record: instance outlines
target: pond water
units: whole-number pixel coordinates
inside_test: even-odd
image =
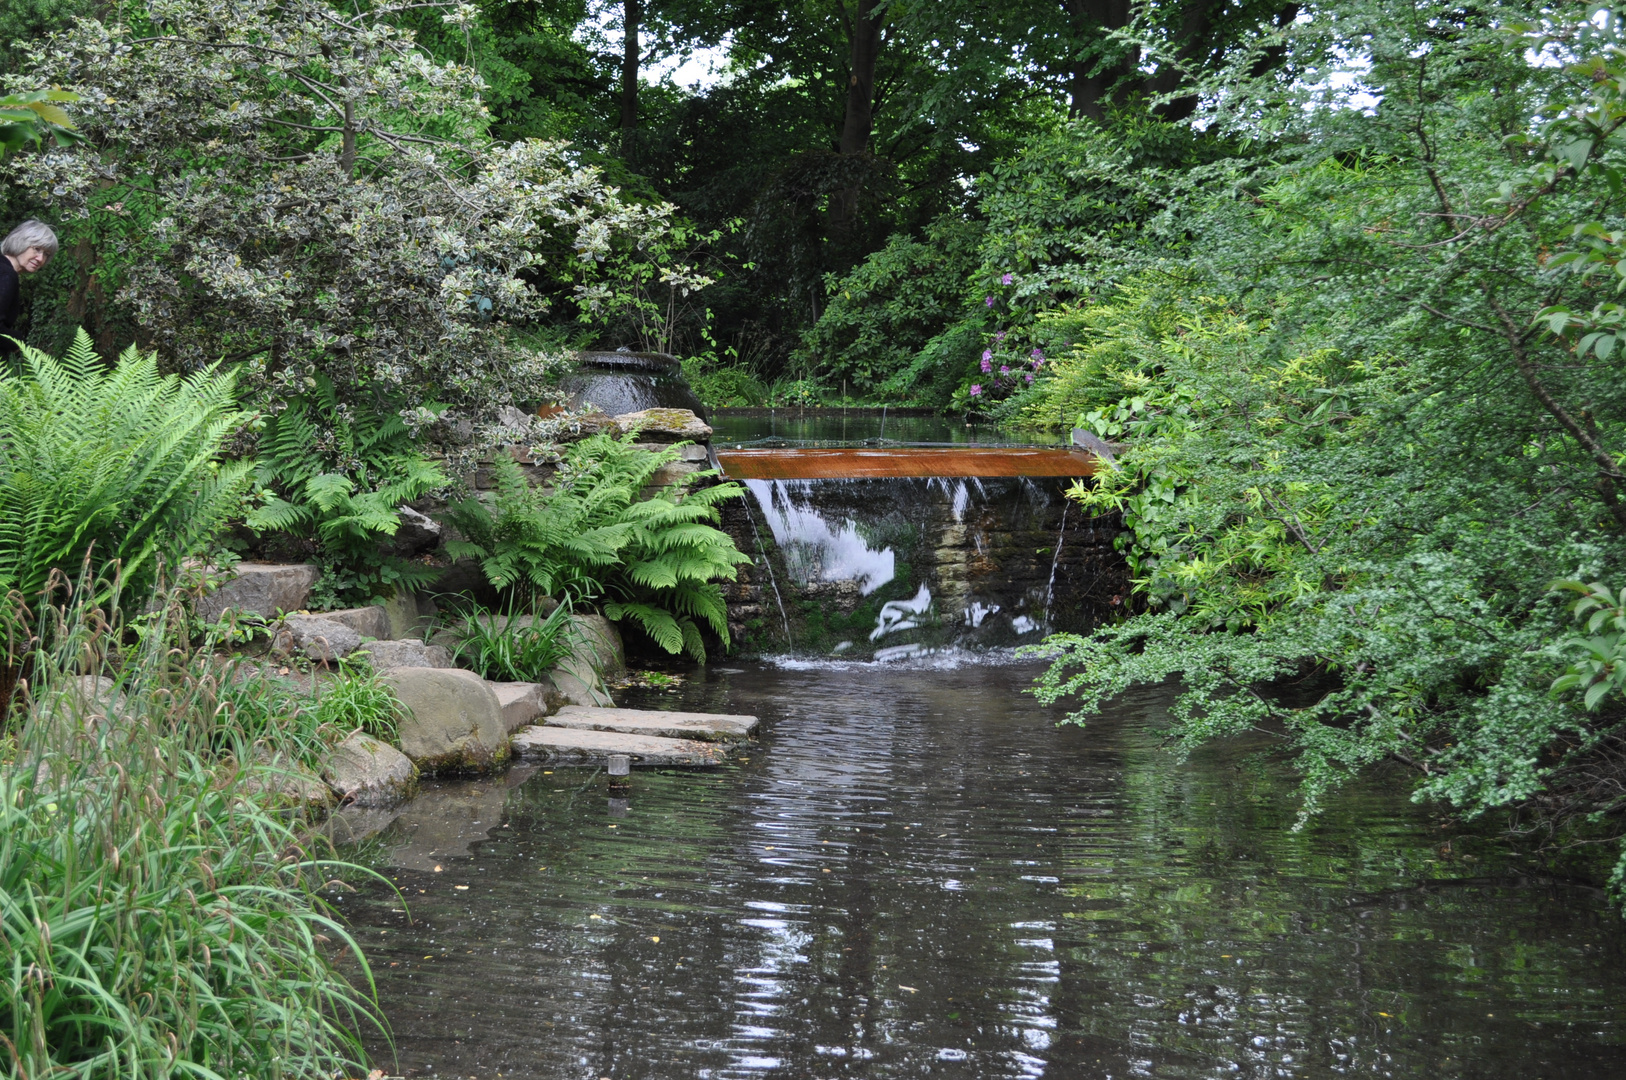
[[[1317,824],[1295,833],[1290,775],[1262,744],[1232,744],[1181,763],[1158,745],[1168,692],[1139,691],[1086,729],[1054,726],[1061,714],[1021,693],[1037,669],[998,655],[962,665],[952,655],[901,665],[802,663],[720,666],[672,691],[623,692],[623,704],[758,713],[766,730],[745,761],[716,771],[637,772],[626,801],[610,800],[602,773],[564,769],[433,789],[364,850],[403,890],[411,920],[394,894],[374,886],[342,901],[370,957],[405,1074],[562,1080],[890,1077],[1368,1077],[1551,1080],[1626,1076],[1626,926],[1595,890],[1524,875],[1492,842],[1457,833],[1377,780],[1344,793]]]
[[[1015,430],[917,410],[900,412],[877,409],[738,409],[715,409],[709,421],[714,430],[713,445],[718,449],[769,446],[804,447],[869,445],[960,446],[1061,445],[1069,441],[1070,433],[1032,429]]]

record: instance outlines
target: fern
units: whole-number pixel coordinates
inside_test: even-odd
[[[184,378],[159,374],[156,356],[127,348],[110,371],[97,356],[88,335],[82,329],[60,361],[25,345],[17,370],[0,372],[0,557],[0,593],[14,590],[31,602],[49,588],[53,570],[74,578],[88,557],[94,570],[115,567],[127,594],[142,595],[160,572],[202,549],[237,506],[248,481],[249,463],[219,461],[220,445],[241,417],[235,406],[233,374],[212,367]],[[111,573],[101,575],[97,602],[111,594]]]
[[[510,594],[555,595],[572,602],[602,599],[607,617],[636,624],[664,650],[706,659],[700,624],[709,625],[726,646],[729,641],[725,603],[718,581],[734,579],[737,565],[750,561],[716,525],[718,502],[741,495],[738,485],[728,483],[696,489],[692,484],[715,473],[694,473],[642,499],[659,469],[678,458],[679,446],[653,452],[633,445],[631,434],[618,439],[600,435],[574,444],[567,452],[548,494],[534,488],[514,461],[500,456],[493,469],[494,489],[490,505],[480,499],[468,499],[449,510],[449,520],[465,539],[447,544],[450,555],[477,559],[491,584]]]
[[[399,508],[448,483],[440,468],[423,457],[404,422],[395,413],[358,411],[342,405],[331,381],[319,375],[308,396],[293,399],[265,425],[256,477],[272,494],[248,518],[248,525],[261,532],[282,532],[319,543],[328,581],[340,583],[337,592],[342,601],[363,602],[396,590],[419,588],[438,576],[435,569],[382,551],[380,546],[400,528]]]

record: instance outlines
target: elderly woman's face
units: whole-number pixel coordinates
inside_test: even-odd
[[[24,251],[16,260],[17,269],[24,273],[34,273],[43,268],[50,260],[51,255],[39,247],[31,247]]]

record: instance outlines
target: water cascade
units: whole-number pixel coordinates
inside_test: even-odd
[[[1046,630],[1083,629],[1108,616],[1122,601],[1128,582],[1113,544],[1120,523],[1070,512],[1066,488],[1093,469],[1093,459],[1070,448],[1014,444],[987,437],[969,439],[940,420],[937,433],[916,418],[909,441],[889,442],[878,433],[886,418],[845,416],[821,429],[804,427],[790,435],[723,416],[713,445],[723,471],[746,486],[750,498],[732,509],[726,525],[763,571],[762,580],[742,581],[730,590],[731,623],[744,649],[891,661],[942,648],[1003,646],[1038,642]],[[953,433],[961,439],[920,437]]]

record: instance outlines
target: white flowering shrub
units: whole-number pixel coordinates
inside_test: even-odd
[[[350,406],[399,413],[411,423],[429,414],[484,424],[508,401],[542,398],[550,358],[514,344],[511,327],[541,317],[552,301],[597,298],[594,268],[616,252],[642,249],[667,230],[672,207],[632,204],[558,142],[492,143],[478,75],[471,68],[432,60],[392,19],[414,4],[387,3],[341,8],[314,0],[146,0],[74,27],[36,47],[23,80],[60,86],[81,96],[75,116],[90,148],[16,157],[5,166],[13,179],[50,204],[74,253],[87,258],[100,291],[140,328],[144,341],[179,369],[196,370],[220,358],[242,365],[242,382],[272,408],[328,377]],[[448,21],[467,18],[468,5],[444,4]]]

